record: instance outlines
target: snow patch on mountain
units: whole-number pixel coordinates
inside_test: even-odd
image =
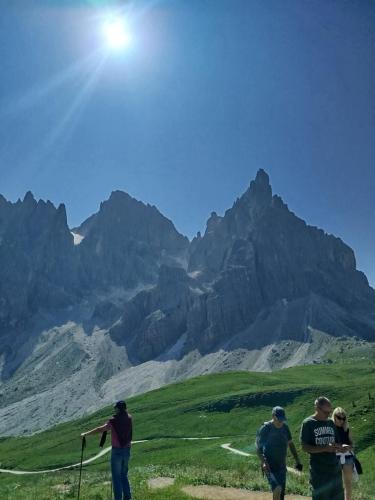
[[[74,245],[78,245],[82,242],[85,237],[83,235],[76,233],[75,233],[71,231],[73,238]]]

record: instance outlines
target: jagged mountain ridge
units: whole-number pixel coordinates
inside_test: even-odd
[[[108,286],[124,286],[130,289],[140,283],[151,283],[156,282],[161,264],[180,265],[185,260],[189,242],[187,238],[179,234],[170,220],[161,215],[155,206],[143,204],[122,191],[113,191],[108,201],[101,203],[99,212],[88,219],[79,227],[72,231],[84,237],[78,249],[80,256],[80,264],[83,270],[84,278],[92,286],[102,288]]]
[[[94,289],[105,289],[113,287],[133,288],[142,283],[147,284],[157,282],[158,270],[162,262],[176,264],[184,261],[188,245],[188,239],[178,233],[171,222],[154,207],[142,203],[121,192],[112,192],[110,199],[101,204],[99,212],[91,217],[78,228],[72,231],[68,227],[65,207],[62,203],[57,209],[51,202],[36,201],[30,191],[16,203],[7,202],[2,196],[0,200],[0,288],[1,295],[0,310],[0,335],[7,329],[27,326],[27,321],[40,310],[69,306],[81,300]],[[74,235],[78,232],[80,237],[79,244],[75,244]]]
[[[65,207],[62,203],[57,209],[51,202],[36,201],[29,191],[25,196],[23,201],[19,200],[14,204],[7,202],[3,197],[0,202],[0,335],[5,330],[23,328],[27,325],[30,318],[38,309],[40,302],[47,308],[64,307],[71,303],[70,294],[77,288],[74,256],[73,239],[67,224]]]
[[[230,369],[270,369],[320,359],[329,347],[330,338],[344,336],[375,340],[375,291],[370,287],[364,274],[356,270],[354,252],[339,239],[307,224],[292,213],[280,197],[273,195],[267,174],[261,169],[246,191],[222,217],[213,213],[207,222],[206,232],[189,242],[156,208],[138,201],[123,192],[115,191],[93,216],[72,230],[68,228],[64,206],[54,207],[50,202],[36,201],[29,192],[22,201],[11,203],[0,197],[0,417],[5,432],[25,430],[21,421],[13,422],[18,413],[35,416],[31,430],[84,413],[79,401],[85,401],[85,410],[97,408],[111,397],[133,394],[197,374]],[[279,346],[283,346],[281,358],[274,358]]]
[[[237,337],[236,346],[248,348],[265,345],[278,334],[279,339],[306,340],[308,326],[335,335],[359,335],[370,340],[375,340],[374,306],[375,294],[363,273],[357,271],[354,252],[339,239],[307,224],[292,213],[278,196],[273,196],[268,175],[261,169],[248,189],[222,217],[212,214],[203,237],[199,235],[191,243],[189,250],[188,276],[176,279],[176,295],[172,304],[162,299],[166,286],[158,282],[155,288],[127,303],[123,318],[111,331],[112,338],[127,345],[135,361],[152,359],[177,342],[183,333],[186,337],[181,356],[196,348],[203,354],[233,345],[232,338]],[[253,327],[255,321],[258,325],[258,332],[263,331],[261,317],[270,315],[273,311],[278,311],[280,320],[267,330],[260,340]],[[176,300],[179,296],[179,324],[175,325]],[[157,341],[159,337],[171,339],[169,346]],[[280,327],[282,317],[288,317],[287,326]],[[335,311],[333,320],[328,309]],[[367,311],[368,316],[363,317],[363,311]],[[242,342],[237,342],[240,335]]]

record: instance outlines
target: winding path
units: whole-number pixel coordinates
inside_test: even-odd
[[[57,468],[34,471],[17,470],[5,469],[0,468],[0,473],[6,473],[16,475],[32,475],[39,474],[52,473],[64,470],[69,470],[75,468],[80,467],[81,463],[77,463]],[[104,449],[94,456],[82,462],[82,465],[86,465],[93,462],[101,457],[105,455],[110,451],[112,447],[110,446]],[[167,438],[170,439],[193,440],[205,440],[220,439],[220,437],[205,437],[201,438],[197,437],[185,437],[181,438]],[[151,441],[147,439],[148,440],[143,440],[133,441],[132,445]]]
[[[247,453],[237,449],[231,447],[231,443],[226,443],[226,444],[219,445],[224,449],[235,454],[248,457],[253,456],[257,456],[254,454]],[[288,472],[292,473],[296,475],[300,475],[302,473],[301,472],[291,467],[287,467]]]
[[[57,468],[34,471],[16,470],[4,469],[0,468],[0,473],[6,473],[16,475],[30,475],[52,473],[64,470],[68,470],[80,467],[81,463],[77,463]],[[220,447],[232,453],[243,456],[248,457],[257,455],[248,453],[242,451],[231,447],[231,443],[220,444]],[[112,447],[110,446],[104,449],[94,456],[90,458],[83,461],[81,465],[86,465],[95,461],[105,455],[110,451]],[[175,439],[192,441],[195,440],[210,440],[221,439],[221,437],[215,436],[213,437],[193,437],[171,438],[163,438],[166,439]],[[290,467],[287,467],[288,471],[292,473],[298,475],[302,473]],[[148,439],[145,440],[141,440],[135,441],[131,444],[137,444],[151,441]]]
[[[0,469],[0,473],[6,473],[16,475],[23,475],[40,474],[51,473],[59,471],[72,469],[75,468],[80,467],[81,463],[78,463],[53,469],[40,470],[36,471],[26,471],[20,470]],[[82,462],[82,466],[90,463],[107,454],[111,450],[111,446],[104,449],[94,456]],[[133,444],[142,443],[148,440],[141,440],[139,441],[134,441]]]

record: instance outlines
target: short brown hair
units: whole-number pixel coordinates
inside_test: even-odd
[[[331,405],[331,402],[327,397],[321,396],[315,400],[315,406],[319,406],[319,407],[327,405]]]

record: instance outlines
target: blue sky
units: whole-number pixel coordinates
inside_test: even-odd
[[[203,228],[211,210],[222,214],[247,187],[260,167],[269,173],[273,188],[299,217],[340,237],[355,250],[358,266],[375,285],[374,161],[375,155],[375,2],[371,0],[356,2],[316,0],[181,0],[121,2],[92,1],[2,0],[0,23],[0,194],[13,201],[30,190],[38,197],[66,203],[70,225],[77,225],[94,212],[112,190],[122,189],[137,198],[155,205],[176,224],[177,229],[190,237]],[[133,41],[126,50],[109,51],[101,29],[106,16],[114,11],[126,17]]]

